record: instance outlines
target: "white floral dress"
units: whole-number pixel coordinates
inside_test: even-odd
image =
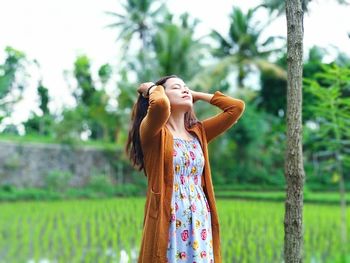
[[[169,238],[167,252],[167,262],[172,263],[176,262],[197,263],[214,263],[210,208],[209,206],[201,184],[204,161],[202,149],[197,137],[193,136],[191,140],[179,138],[174,138],[173,160],[174,172],[174,181],[173,194],[171,204],[171,214],[169,232]]]

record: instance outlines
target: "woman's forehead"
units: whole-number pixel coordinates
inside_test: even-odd
[[[171,78],[167,80],[167,85],[170,86],[177,84],[184,85],[185,85],[184,81],[182,79],[178,78]]]

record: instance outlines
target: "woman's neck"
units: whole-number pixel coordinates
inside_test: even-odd
[[[167,127],[171,132],[174,137],[181,137],[185,139],[188,138],[190,138],[190,134],[189,133],[186,129],[184,121],[184,113],[176,115],[177,114],[172,114],[169,118],[166,124]]]

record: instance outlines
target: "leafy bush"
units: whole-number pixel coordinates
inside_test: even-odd
[[[63,192],[66,190],[69,184],[69,182],[72,177],[72,173],[64,171],[54,170],[52,171],[50,171],[44,178],[45,187],[50,190],[62,191]]]
[[[102,174],[98,174],[94,175],[91,175],[89,181],[86,186],[88,188],[96,192],[102,193],[104,192],[111,193],[113,188],[112,184],[111,179],[109,176]]]

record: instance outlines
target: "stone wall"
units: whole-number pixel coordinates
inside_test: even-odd
[[[87,146],[81,147],[75,147],[68,145],[36,143],[22,143],[6,141],[0,141],[0,185],[8,184],[20,187],[39,187],[44,186],[45,178],[50,172],[67,172],[73,174],[68,184],[71,186],[81,186],[85,184],[91,175],[101,174],[108,175],[118,183],[123,183],[128,179],[122,174],[131,167],[125,167],[125,162],[120,161],[121,150],[102,150]]]

